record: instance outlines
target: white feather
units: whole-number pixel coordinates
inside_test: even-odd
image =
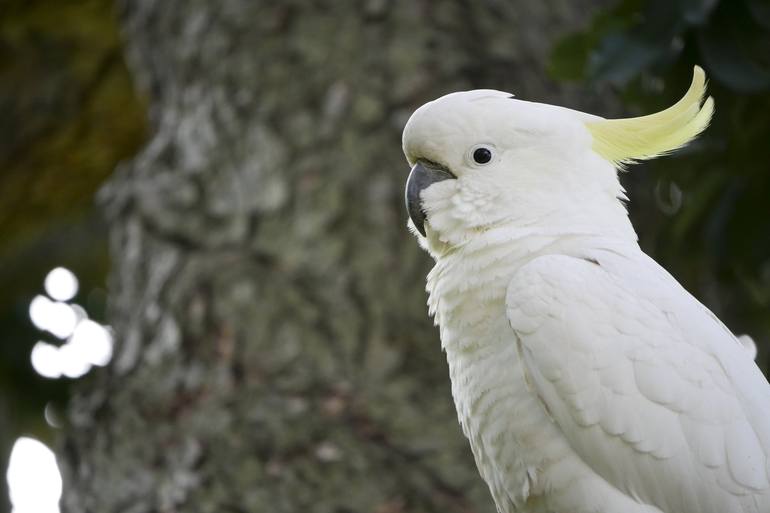
[[[447,167],[457,178],[430,185],[420,195],[426,214],[425,239],[412,230],[436,261],[427,283],[429,312],[434,316],[447,357],[457,414],[480,470],[500,513],[770,513],[770,387],[742,343],[668,274],[640,250],[621,199],[625,198],[613,163],[602,158],[585,123],[604,126],[600,118],[562,108],[511,99],[508,93],[486,90],[452,94],[425,105],[413,115],[404,131],[404,150],[411,165],[420,158]],[[469,160],[469,149],[485,143],[494,153],[489,165],[479,166]],[[690,117],[668,114],[634,120],[627,126],[663,119],[672,126]],[[701,122],[688,138],[704,126],[712,104],[704,105]],[[695,105],[684,112],[698,112],[700,93],[686,96]]]
[[[581,459],[615,487],[630,495],[633,489],[641,501],[672,513],[745,512],[756,510],[745,497],[753,496],[764,511],[770,511],[770,484],[766,470],[770,449],[755,433],[768,427],[762,411],[753,408],[759,402],[770,412],[770,387],[755,365],[741,353],[743,349],[711,315],[653,262],[631,246],[606,244],[611,251],[586,244],[576,250],[575,256],[559,254],[536,258],[515,273],[508,291],[508,315],[522,352],[524,371],[532,376],[533,388]],[[574,391],[576,387],[592,388],[602,375],[584,363],[586,352],[609,352],[616,354],[615,365],[625,369],[626,386],[636,393],[617,397],[608,386],[605,400],[578,401]],[[545,296],[550,307],[541,312],[541,327],[533,333],[529,327],[533,321],[525,306],[532,301],[541,304]],[[614,337],[594,331],[591,320],[608,314],[616,330]],[[554,374],[554,364],[573,377],[570,381],[545,377]],[[638,360],[639,348],[654,348],[654,359]],[[633,419],[638,432],[624,439],[628,419]],[[591,425],[575,420],[576,413],[596,420]],[[625,442],[607,453],[611,437]],[[663,479],[657,484],[650,482],[645,468]],[[687,331],[687,327],[700,324],[698,332]],[[726,460],[713,450],[725,449]],[[744,390],[738,378],[751,385]],[[556,350],[562,358],[549,357]],[[523,320],[526,329],[518,330]]]

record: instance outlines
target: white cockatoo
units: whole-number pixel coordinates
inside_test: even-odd
[[[412,169],[405,189],[411,229],[436,262],[427,279],[429,311],[435,318],[448,362],[457,414],[478,466],[500,512],[597,513],[770,513],[770,386],[749,353],[716,316],[694,298],[664,269],[642,252],[624,206],[625,195],[618,178],[618,167],[671,152],[697,136],[710,123],[714,100],[704,98],[705,74],[696,66],[691,87],[681,101],[663,111],[644,117],[610,120],[561,107],[518,100],[510,94],[490,89],[448,94],[417,109],[404,128],[403,149]]]

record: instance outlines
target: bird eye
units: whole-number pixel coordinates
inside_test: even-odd
[[[474,161],[478,164],[485,164],[489,163],[492,159],[492,152],[489,148],[481,146],[472,151],[472,157]]]

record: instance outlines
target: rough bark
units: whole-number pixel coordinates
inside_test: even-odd
[[[400,129],[414,107],[444,92],[481,86],[507,88],[522,97],[585,107],[587,98],[560,92],[543,76],[547,52],[552,39],[584,21],[593,2],[565,0],[530,1],[276,2],[245,0],[126,0],[120,8],[129,62],[141,90],[149,99],[152,137],[142,152],[118,171],[99,197],[109,218],[113,264],[110,287],[111,317],[118,344],[112,365],[83,386],[70,405],[70,425],[61,445],[65,485],[64,512],[311,512],[372,511],[380,513],[494,511],[456,422],[437,334],[427,316],[423,284],[430,262],[406,231],[402,192],[406,169],[400,150]]]

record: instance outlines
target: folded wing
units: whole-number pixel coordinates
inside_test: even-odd
[[[728,330],[660,267],[641,253],[630,257],[617,252],[599,251],[583,257],[552,255],[537,258],[518,271],[509,285],[506,302],[508,317],[522,355],[522,362],[528,381],[577,454],[603,479],[638,502],[653,505],[667,513],[770,513],[770,387],[753,361]]]

